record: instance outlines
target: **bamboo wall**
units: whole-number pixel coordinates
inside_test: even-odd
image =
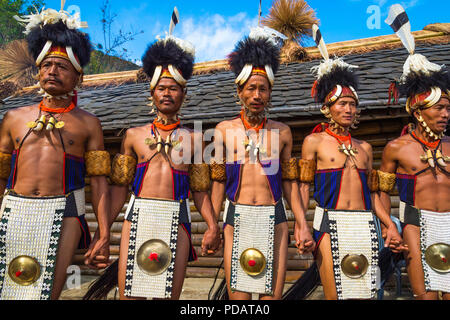
[[[407,122],[407,118],[398,118],[396,119],[365,121],[360,124],[360,128],[352,132],[353,137],[366,141],[372,145],[374,157],[374,168],[378,169],[381,163],[382,152],[388,142],[398,137],[402,129]],[[192,223],[192,240],[199,257],[198,261],[190,263],[187,270],[187,277],[206,277],[211,278],[215,276],[222,261],[223,252],[222,250],[213,256],[205,257],[200,256],[200,248],[203,234],[206,230],[206,225],[199,214],[191,201]],[[294,222],[293,214],[288,210],[288,221],[291,238],[291,243],[288,250],[288,262],[287,281],[294,281],[299,278],[302,274],[313,262],[312,255],[301,255],[297,254],[294,244],[293,232]],[[112,227],[111,234],[111,259],[117,259],[119,253],[120,235],[125,207]],[[294,141],[294,156],[300,157],[301,145],[304,138],[311,132],[313,127],[298,127],[292,126]],[[120,138],[110,136],[105,139],[108,151],[113,155],[119,151],[120,145]],[[84,274],[97,274],[98,271],[89,270],[83,266],[83,255],[85,251],[78,251],[74,259],[74,264],[80,265]],[[87,218],[91,234],[96,230],[97,226],[96,220],[92,210],[92,206],[88,203],[87,208]],[[315,204],[313,200],[311,200],[307,216],[308,225],[312,228],[313,223]],[[398,193],[392,194],[392,214],[398,216],[398,210],[399,202]],[[89,179],[87,179],[88,185],[86,189],[87,195],[87,202],[90,203],[90,196]],[[223,270],[221,270],[218,277],[223,277]],[[222,228],[223,223],[221,220],[220,224]]]

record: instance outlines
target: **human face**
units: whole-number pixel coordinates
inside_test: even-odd
[[[61,58],[51,57],[46,59],[41,63],[39,71],[39,79],[41,87],[48,93],[55,96],[63,95],[73,91],[77,85],[80,80],[80,75],[69,61]]]
[[[259,114],[264,112],[270,101],[271,97],[271,90],[269,82],[267,78],[263,76],[259,75],[253,75],[244,85],[244,86],[238,89],[238,94],[245,107],[253,114]]]
[[[173,115],[177,113],[180,109],[184,100],[185,96],[185,92],[181,86],[174,80],[169,78],[162,78],[152,92],[152,95],[154,103],[159,112],[166,115]]]
[[[426,109],[421,110],[421,114],[425,122],[432,131],[439,134],[445,132],[449,121],[450,113],[450,102],[448,98],[441,98],[438,103],[431,107]],[[415,113],[417,118],[417,111],[416,113]]]
[[[357,104],[355,99],[348,97],[344,97],[338,99],[335,104],[330,107],[330,112],[333,120],[339,125],[345,128],[350,128],[355,121],[357,112]]]

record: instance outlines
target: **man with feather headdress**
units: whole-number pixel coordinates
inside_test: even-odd
[[[305,216],[300,213],[300,201],[297,182],[298,172],[296,159],[291,157],[293,141],[291,132],[288,126],[268,119],[268,114],[272,91],[279,66],[279,47],[273,30],[258,27],[252,30],[249,36],[239,42],[229,57],[230,67],[236,75],[237,92],[242,108],[239,116],[232,120],[222,122],[216,126],[216,162],[211,165],[213,182],[211,196],[217,217],[221,211],[222,205],[226,194],[226,201],[224,215],[224,265],[229,299],[250,299],[252,293],[260,295],[261,299],[281,299],[287,266],[287,252],[289,240],[289,234],[283,197],[288,201],[299,227],[298,242],[303,254],[314,249],[314,244],[306,222]]]
[[[178,116],[187,94],[187,83],[193,73],[195,50],[190,43],[171,35],[173,28],[178,20],[178,10],[175,8],[168,36],[151,44],[142,58],[144,71],[150,79],[151,106],[156,110],[156,116],[153,122],[143,126],[129,129],[124,136],[120,153],[113,159],[111,179],[114,185],[111,191],[113,201],[110,220],[111,225],[122,209],[128,197],[129,186],[132,186],[132,195],[128,205],[122,230],[119,260],[109,267],[103,276],[95,282],[84,299],[95,299],[108,294],[110,288],[118,284],[121,300],[138,299],[180,299],[188,261],[194,261],[198,258],[191,239],[191,220],[189,198],[190,191],[195,204],[208,226],[202,242],[202,255],[213,254],[220,246],[220,230],[213,213],[213,209],[208,192],[210,187],[210,173],[208,164],[195,162],[202,153],[202,133],[194,132],[183,126]]]
[[[314,219],[314,238],[317,244],[314,254],[326,300],[365,299],[373,299],[377,289],[378,255],[381,239],[378,233],[378,221],[373,211],[388,228],[387,233],[386,246],[393,246],[398,249],[401,243],[401,239],[394,224],[384,209],[372,201],[373,185],[378,180],[373,178],[375,173],[372,169],[372,148],[368,143],[351,137],[350,129],[357,127],[359,115],[358,80],[353,70],[358,67],[349,64],[340,58],[330,59],[324,40],[317,25],[313,25],[313,37],[324,59],[320,65],[312,69],[317,77],[312,90],[313,99],[322,105],[321,110],[329,122],[318,125],[311,134],[305,138],[302,148],[302,158],[299,163],[300,191],[302,199],[302,211],[307,212],[310,195],[310,184],[313,183],[315,188],[314,197],[317,203]]]
[[[110,155],[104,149],[102,129],[98,119],[77,106],[77,87],[82,81],[84,66],[89,62],[91,47],[88,36],[76,29],[87,26],[80,22],[78,16],[71,17],[63,9],[65,0],[60,11],[48,9],[36,14],[16,19],[26,24],[26,30],[28,46],[39,70],[39,82],[43,99],[39,104],[15,109],[6,113],[1,126],[0,139],[0,192],[5,191],[0,212],[0,299],[58,299],[65,282],[67,269],[78,246],[87,249],[90,245],[90,236],[85,217],[85,175],[90,175],[93,207],[98,219],[99,233],[86,255],[85,263],[92,267],[105,267],[109,256],[109,231],[107,224],[109,205],[107,176],[110,172]]]
[[[389,194],[397,183],[400,197],[399,217],[402,223],[404,240],[410,249],[405,255],[409,278],[415,298],[419,300],[438,299],[438,291],[444,292],[444,299],[450,299],[450,175],[447,166],[450,161],[450,139],[443,134],[447,128],[450,116],[450,76],[445,66],[440,66],[430,62],[425,56],[415,53],[415,42],[408,17],[401,5],[393,5],[386,21],[400,38],[410,54],[403,68],[403,74],[399,81],[399,94],[407,98],[406,110],[415,120],[415,124],[406,128],[401,137],[389,143],[384,150],[379,176],[380,196],[386,207],[390,208]],[[389,90],[397,88],[393,84]],[[400,96],[394,91],[394,97]]]

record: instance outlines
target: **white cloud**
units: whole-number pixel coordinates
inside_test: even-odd
[[[184,19],[177,27],[174,35],[192,43],[196,49],[196,62],[202,62],[223,59],[233,50],[236,43],[245,35],[249,34],[250,28],[257,25],[257,17],[251,18],[245,13],[240,13],[231,17],[227,17],[217,14],[210,16]]]

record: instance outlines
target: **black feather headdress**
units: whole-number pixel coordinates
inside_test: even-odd
[[[356,91],[359,89],[358,78],[354,72],[353,73],[349,67],[336,65],[332,69],[329,73],[324,74],[317,82],[315,86],[315,94],[314,98],[316,102],[319,102],[325,104],[327,96],[339,85],[342,87],[352,87]]]
[[[235,74],[237,78],[236,83],[241,86],[249,79],[255,67],[267,75],[269,81],[273,86],[276,73],[278,72],[280,64],[280,50],[279,43],[277,43],[277,38],[284,39],[284,36],[269,28],[261,28],[260,27],[252,29],[251,34],[237,43],[233,52],[228,57],[230,68]]]
[[[280,52],[278,47],[274,46],[269,39],[251,39],[248,37],[238,42],[233,52],[229,56],[229,64],[232,71],[238,76],[247,64],[250,64],[256,67],[264,67],[267,65],[271,65],[274,75],[278,72],[280,61],[279,63]]]
[[[186,81],[190,79],[193,73],[194,62],[195,58],[195,51],[191,46],[187,46],[187,43],[170,36],[163,40],[158,40],[149,46],[142,58],[144,72],[152,79],[156,76],[155,71],[159,69],[158,81],[162,71],[162,70],[169,69],[171,65],[178,70],[184,80],[185,81],[179,81],[175,76],[174,78],[180,85],[184,86]]]
[[[22,17],[15,16],[14,18],[20,23],[25,25],[28,45],[30,53],[36,61],[36,65],[39,66],[46,56],[50,56],[56,52],[58,52],[57,56],[64,58],[70,61],[77,71],[82,73],[82,68],[89,63],[92,47],[88,35],[79,31],[80,28],[87,28],[87,23],[80,21],[79,12],[72,16],[67,12],[63,10],[65,1],[62,1],[61,10],[47,9],[40,12]]]
[[[316,75],[317,79],[314,84],[311,94],[315,101],[324,105],[328,105],[335,102],[339,98],[346,96],[353,97],[358,103],[358,96],[356,92],[358,89],[358,78],[353,71],[357,66],[350,65],[340,58],[330,59],[324,40],[317,25],[312,25],[313,37],[321,54],[324,59],[321,64],[312,68],[312,72]]]
[[[48,41],[52,41],[52,46],[71,47],[75,55],[79,60],[81,67],[86,66],[89,62],[92,49],[92,46],[88,35],[77,30],[68,28],[64,22],[61,21],[55,24],[48,24],[36,27],[31,30],[27,37],[28,46],[31,53],[35,60],[38,58],[47,42]]]

